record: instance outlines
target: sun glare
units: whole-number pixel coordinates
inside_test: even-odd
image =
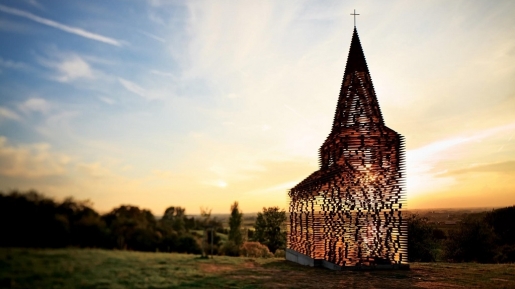
[[[223,188],[227,187],[227,183],[224,181],[220,180],[219,182],[218,180],[217,186],[221,188]]]

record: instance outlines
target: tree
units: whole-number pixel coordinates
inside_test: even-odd
[[[179,233],[185,231],[185,209],[181,207],[175,207],[173,206],[166,209],[163,216],[161,220],[161,223],[165,226]]]
[[[515,218],[515,205],[510,207],[496,209],[492,211],[487,213],[485,217],[485,221],[493,228],[497,237],[496,242],[499,247],[497,256],[494,261],[499,262],[515,262],[515,226],[513,226],[513,221]]]
[[[279,249],[284,249],[286,245],[286,232],[280,229],[284,226],[286,219],[286,212],[283,210],[281,210],[277,207],[271,207],[267,208],[263,208],[263,212],[259,212],[254,226],[255,230],[254,235],[254,240],[266,245],[272,253]]]
[[[113,238],[114,245],[119,249],[126,249],[142,251],[154,251],[158,247],[159,237],[156,230],[157,223],[153,215],[149,210],[141,209],[135,206],[120,206],[102,217],[110,231]]]
[[[449,233],[449,237],[446,243],[446,252],[447,258],[457,261],[463,262],[471,262],[473,261],[483,263],[493,262],[497,253],[497,247],[495,243],[496,236],[493,228],[488,223],[484,221],[484,216],[481,214],[472,214],[463,219],[456,229]]]
[[[423,218],[417,215],[412,215],[407,218],[408,230],[408,257],[409,261],[414,261],[431,262],[436,261],[437,243],[435,236],[435,227],[428,223],[428,218]]]
[[[510,245],[515,245],[515,226],[513,226],[513,221],[515,218],[515,205],[510,207],[500,208],[487,213],[485,217],[485,221],[493,228],[498,238],[498,243],[501,245],[509,244]]]
[[[63,247],[68,246],[93,247],[107,247],[107,231],[100,215],[91,208],[92,204],[88,201],[77,201],[72,198],[67,198],[61,202],[57,202],[34,190],[23,192],[13,190],[9,193],[0,192],[0,246],[17,247]]]
[[[243,243],[243,238],[241,228],[243,214],[239,211],[238,202],[235,201],[231,207],[231,214],[229,220],[229,226],[228,239],[221,248],[221,254],[229,256],[240,256],[240,248]]]
[[[236,244],[234,245],[240,246],[243,242],[243,238],[241,230],[242,219],[243,215],[240,211],[238,206],[238,202],[235,201],[231,207],[231,214],[229,220],[229,227],[230,227],[228,236],[228,240],[232,241]]]
[[[198,254],[202,252],[202,251],[194,237],[188,234],[185,235],[180,237],[178,240],[177,252],[182,253],[184,252],[189,253]]]
[[[203,238],[201,249],[202,251],[202,258],[208,258],[207,254],[205,250],[205,246],[206,246],[208,241],[207,230],[210,222],[211,216],[211,209],[210,209],[202,207],[200,208],[201,214],[201,225],[204,229]]]

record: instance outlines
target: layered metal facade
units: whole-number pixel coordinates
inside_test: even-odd
[[[385,126],[356,28],[354,28],[351,44],[331,132],[319,150],[320,160],[320,168],[289,191],[290,202],[289,207],[290,217],[288,227],[288,248],[316,260],[325,260],[339,266],[369,266],[407,263],[407,228],[402,214],[406,196],[404,182],[404,141],[400,134]]]

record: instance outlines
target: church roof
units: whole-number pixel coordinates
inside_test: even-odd
[[[384,124],[383,120],[373,85],[356,27],[354,27],[353,34],[342,84],[333,125],[332,133],[336,133],[343,127],[358,127],[364,125],[368,127],[376,125],[383,126]]]
[[[349,52],[345,71],[345,75],[352,72],[357,71],[369,73],[368,68],[364,54],[362,48],[356,27],[354,29]]]

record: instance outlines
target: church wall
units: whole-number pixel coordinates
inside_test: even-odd
[[[407,230],[402,213],[405,193],[404,180],[404,144],[402,136],[385,126],[356,29],[355,28],[351,43],[342,85],[331,132],[319,150],[321,168],[290,190],[290,220],[287,247],[315,259],[322,259],[340,266],[376,266],[380,265],[406,263],[407,259]]]

